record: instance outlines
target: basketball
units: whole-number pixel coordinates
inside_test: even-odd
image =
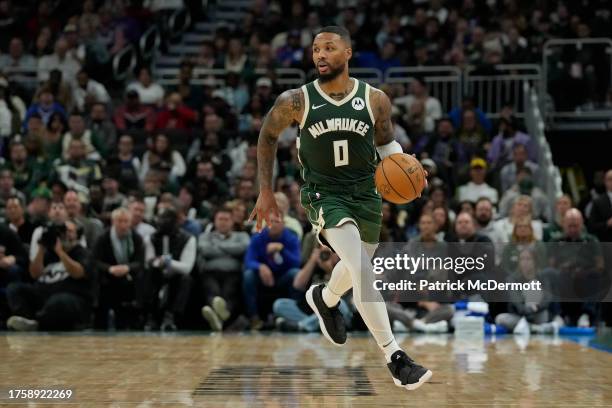
[[[425,186],[425,175],[424,170],[421,164],[415,157],[408,154],[401,153],[397,153],[384,158],[378,165],[375,174],[375,181],[376,187],[385,200],[389,201],[396,204],[404,204],[412,201],[416,198],[420,196]]]

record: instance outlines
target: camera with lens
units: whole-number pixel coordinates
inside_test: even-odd
[[[65,224],[52,223],[47,225],[44,229],[40,239],[39,240],[39,244],[49,251],[53,250],[57,241],[57,239],[63,237],[66,232],[66,228]]]
[[[324,261],[322,262],[329,260],[331,256],[331,251],[330,251],[326,249],[322,249],[320,252],[319,257],[320,261]]]

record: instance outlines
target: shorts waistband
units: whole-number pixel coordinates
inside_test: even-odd
[[[315,191],[324,191],[329,192],[348,193],[361,192],[375,189],[375,185],[374,178],[354,183],[339,184],[323,183],[306,183],[304,186],[309,189]]]

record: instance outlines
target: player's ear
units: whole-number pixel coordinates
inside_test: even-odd
[[[350,60],[352,57],[352,48],[349,47],[345,49],[346,57],[347,55],[347,60]]]

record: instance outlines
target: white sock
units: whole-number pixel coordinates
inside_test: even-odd
[[[393,354],[397,351],[401,350],[401,349],[394,338],[391,342],[386,345],[382,346],[381,347],[381,348],[385,354],[385,356],[387,363],[391,362],[391,358]]]
[[[350,272],[346,266],[346,263],[340,260],[334,267],[329,281],[324,289],[323,288],[322,296],[325,303],[328,307],[333,307],[337,305],[341,298],[352,286],[352,281]]]
[[[340,299],[340,296],[334,293],[327,286],[323,289],[322,293],[322,297],[325,304],[329,307],[335,307],[338,303]]]

